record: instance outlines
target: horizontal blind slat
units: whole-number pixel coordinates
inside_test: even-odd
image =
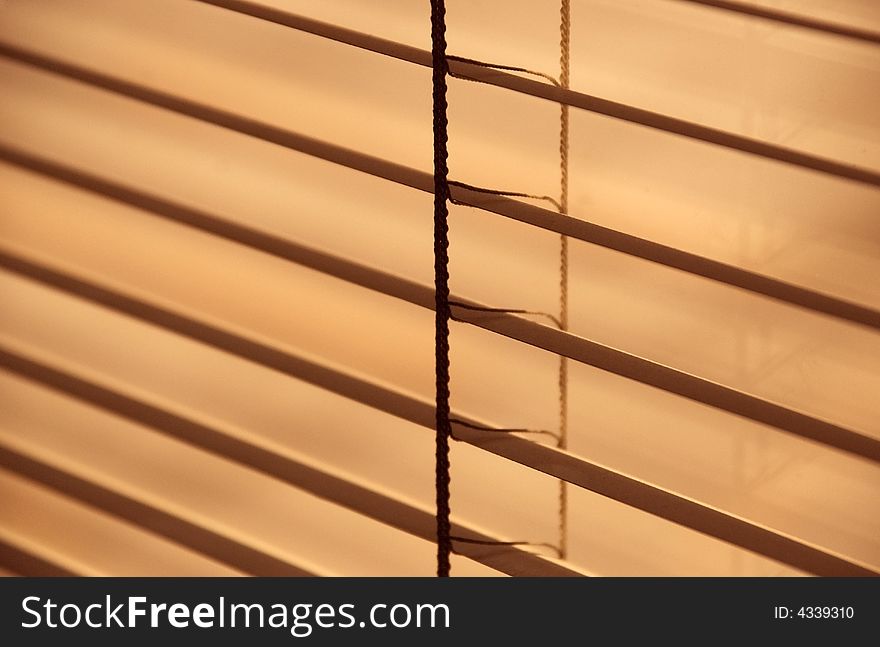
[[[242,543],[221,533],[188,520],[121,491],[117,487],[101,483],[63,467],[53,460],[10,445],[6,442],[0,442],[0,466],[128,521],[252,575],[302,577],[314,574],[288,561],[251,546]]]
[[[631,506],[803,570],[823,575],[867,575],[876,573],[870,567],[663,489],[552,447],[532,442],[511,434],[493,434],[453,423],[454,436],[458,439],[537,470]],[[227,351],[410,421],[429,429],[434,427],[434,411],[430,402],[302,356],[249,339],[138,299],[26,262],[18,262],[18,268],[32,270],[28,276],[127,314]],[[492,428],[481,421],[457,413],[455,417],[467,423]]]
[[[71,564],[67,564],[58,556],[52,555],[47,551],[42,550],[31,541],[11,537],[7,532],[0,528],[0,566],[11,570],[17,574],[35,577],[74,577],[86,575]]]
[[[592,96],[585,93],[462,61],[451,60],[448,65],[452,75],[514,91],[639,125],[711,144],[873,186],[880,186],[880,173],[754,139],[629,105]],[[232,10],[388,56],[424,66],[431,66],[429,52],[277,10],[242,0],[197,0]]]
[[[678,1],[718,9],[737,14],[759,18],[777,23],[862,41],[875,44],[880,44],[880,34],[857,26],[833,22],[755,4],[749,4],[734,0],[676,0]]]
[[[880,330],[880,311],[863,305],[765,275],[532,205],[501,196],[490,195],[460,187],[453,187],[452,192],[457,201],[521,222],[638,258],[656,263],[810,310]],[[278,251],[285,244],[269,240],[269,236],[253,232],[190,208],[172,204],[162,198],[26,152],[0,143],[0,158],[67,183],[146,209],[245,243],[281,255]],[[266,139],[306,154],[430,193],[433,189],[429,174],[284,130],[286,137]],[[240,125],[238,132],[253,134]]]
[[[523,317],[503,312],[481,312],[464,308],[454,308],[455,318],[533,346],[690,399],[880,463],[880,440],[855,430],[792,409],[725,385],[584,338],[577,335],[538,324]],[[128,189],[122,190],[108,184],[110,194],[173,219],[225,237],[347,281],[426,308],[434,308],[433,292],[430,287],[318,250],[270,236],[199,212],[147,196],[139,197]],[[65,278],[51,272],[43,272],[32,264],[0,252],[0,264],[33,277],[41,274],[50,284],[60,287],[65,284]],[[453,295],[452,300],[485,309],[483,304]]]
[[[257,470],[327,500],[424,539],[431,540],[434,535],[434,517],[428,511],[310,465],[291,456],[240,438],[230,431],[187,417],[138,397],[134,397],[37,360],[0,345],[0,366],[26,378],[206,450]],[[581,575],[575,571],[515,546],[470,544],[465,542],[457,546],[457,553],[509,575],[558,577]],[[453,535],[488,543],[502,541],[460,523],[453,523]]]

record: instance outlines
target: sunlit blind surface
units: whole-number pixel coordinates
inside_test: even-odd
[[[428,0],[7,0],[0,4],[0,475],[0,567],[17,574],[146,575],[429,575],[434,573],[434,370],[430,28]],[[523,194],[555,195],[559,186],[559,101],[570,105],[569,211],[561,215],[546,201],[454,188],[450,217],[451,289],[457,301],[505,310],[558,312],[560,234],[569,238],[568,330],[530,314],[455,309],[451,335],[452,399],[454,440],[451,455],[454,534],[482,543],[456,543],[453,575],[873,575],[880,572],[880,46],[880,4],[869,0],[780,0],[743,3],[752,13],[685,0],[572,0],[570,88],[562,90],[538,76],[454,62],[449,83],[450,177],[467,185]],[[447,0],[450,54],[559,75],[559,9],[555,2]],[[568,449],[546,436],[474,428],[556,430],[559,355],[568,357]],[[559,554],[559,480],[567,482],[566,555]]]

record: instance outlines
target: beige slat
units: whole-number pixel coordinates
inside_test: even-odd
[[[880,330],[880,310],[695,254],[502,196],[489,194],[455,185],[451,193],[456,201],[563,235],[754,292],[775,299]],[[433,192],[432,175],[424,172],[222,110],[35,53],[0,43],[0,55],[54,73],[186,115],[400,184],[428,192]],[[27,162],[21,153],[7,147],[5,154],[11,162],[16,157],[23,165]]]
[[[515,91],[650,128],[765,158],[874,186],[880,186],[880,174],[873,171],[779,146],[624,104],[595,97],[573,90],[462,61],[449,62],[450,73],[459,77]],[[397,43],[269,7],[247,0],[197,0],[202,2],[224,8],[381,54],[427,67],[431,67],[431,55],[429,51]]]
[[[433,540],[435,533],[435,516],[426,510],[308,464],[287,453],[252,440],[245,440],[233,431],[207,424],[156,405],[144,399],[131,396],[26,356],[11,349],[0,347],[0,366],[24,377],[198,447],[255,469],[331,502],[427,540]],[[564,577],[582,575],[568,567],[512,545],[502,545],[499,540],[462,524],[453,524],[453,535],[486,544],[458,542],[457,553],[512,576]]]
[[[125,492],[115,484],[103,482],[95,475],[86,475],[62,465],[55,458],[44,456],[41,452],[23,449],[4,442],[0,444],[0,466],[137,525],[242,571],[253,575],[302,577],[314,574],[290,562],[169,511],[135,494]]]
[[[821,575],[848,576],[877,575],[876,571],[862,563],[666,490],[547,445],[538,444],[512,434],[498,434],[454,424],[453,429],[457,439],[628,505],[803,570]],[[434,409],[431,403],[361,377],[255,339],[250,339],[187,315],[32,262],[17,259],[17,267],[29,277],[131,316],[186,336],[405,419],[430,429],[434,424]],[[457,414],[458,420],[492,429],[485,422]]]

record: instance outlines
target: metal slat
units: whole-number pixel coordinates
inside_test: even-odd
[[[62,563],[66,560],[41,550],[29,542],[22,542],[4,532],[0,528],[0,565],[18,575],[32,577],[74,577],[86,575],[73,565]]]
[[[733,0],[679,0],[677,1],[708,7],[746,16],[754,17],[784,25],[806,29],[830,35],[839,36],[874,44],[880,44],[880,34],[853,26],[818,19],[793,13]]]
[[[452,194],[456,201],[553,232],[744,289],[785,302],[880,330],[880,311],[724,263],[509,198],[453,185]],[[433,193],[433,180],[431,174],[319,140],[308,136],[129,82],[1,44],[0,54],[29,65],[269,142],[402,185]],[[5,146],[2,155],[23,165],[46,168],[48,163]]]
[[[516,435],[481,431],[453,423],[454,438],[628,505],[792,566],[818,575],[863,576],[879,574],[869,566],[669,491],[550,446],[529,441]],[[18,273],[120,312],[175,332],[412,422],[431,430],[435,420],[433,403],[322,362],[273,345],[266,341],[249,338],[173,310],[26,262],[18,261]],[[469,424],[492,428],[484,422],[468,416],[456,414],[455,418]],[[4,265],[11,270],[7,255]]]
[[[6,469],[116,516],[249,574],[264,576],[310,576],[314,574],[284,559],[238,541],[222,533],[181,517],[132,494],[126,493],[93,477],[85,476],[60,465],[56,461],[0,440],[0,465]]]
[[[460,187],[453,187],[452,192],[457,201],[521,222],[635,257],[676,269],[820,313],[880,330],[880,311],[737,267],[501,196],[490,195]],[[0,159],[67,183],[177,220],[252,245],[278,249],[285,246],[282,241],[204,212],[172,203],[142,190],[120,184],[16,148],[0,144]],[[312,156],[426,192],[433,192],[432,178],[429,174],[287,131],[267,127],[258,134],[239,123],[242,133],[253,135]]]
[[[616,119],[772,160],[873,186],[880,186],[880,173],[728,132],[624,104],[596,97],[573,90],[462,61],[449,60],[449,69],[453,75],[559,103]],[[314,20],[245,0],[197,0],[197,1],[278,24],[342,43],[431,68],[430,52],[334,25]]]
[[[0,366],[30,380],[98,407],[202,449],[249,467],[331,502],[418,537],[431,541],[435,538],[435,516],[426,510],[384,494],[369,487],[320,469],[279,450],[264,445],[255,439],[244,440],[233,431],[223,429],[216,423],[207,424],[175,412],[166,405],[155,405],[140,395],[136,397],[102,385],[94,379],[86,379],[72,372],[35,359],[0,344]],[[480,532],[464,524],[453,523],[453,535],[496,545],[483,545],[461,542],[456,545],[456,553],[512,576],[547,577],[579,576],[583,574],[516,546],[499,544],[500,540]]]
[[[456,319],[571,359],[776,428],[880,463],[880,439],[798,411],[716,382],[589,340],[568,332],[542,325],[511,313],[478,311],[452,306]],[[434,295],[431,287],[316,249],[274,236],[207,214],[104,182],[87,184],[101,193],[181,223],[209,232],[366,288],[430,309],[434,307]],[[75,292],[89,290],[100,301],[93,288],[71,283],[70,277],[3,251],[0,246],[0,266]],[[453,295],[454,301],[482,308],[486,305]]]

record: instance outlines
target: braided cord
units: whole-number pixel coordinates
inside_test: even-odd
[[[560,136],[559,143],[560,165],[560,188],[559,211],[568,214],[569,156],[569,106],[562,102],[560,106]],[[571,23],[570,0],[561,0],[560,17],[560,86],[567,89],[570,84],[570,33]],[[559,401],[559,448],[567,449],[568,413],[568,371],[567,358],[560,355],[558,373]],[[560,239],[559,314],[560,329],[568,331],[568,280],[569,274],[568,261],[568,238],[562,234]],[[568,535],[568,500],[567,483],[563,480],[559,480],[559,517],[558,528],[560,557],[566,559],[568,551],[567,543]]]
[[[436,389],[436,440],[435,463],[437,555],[437,577],[448,577],[450,573],[450,556],[452,549],[450,518],[450,480],[449,441],[451,430],[450,418],[449,323],[451,312],[449,301],[448,212],[447,199],[449,195],[447,158],[448,160],[447,79],[445,4],[444,0],[431,0],[432,50],[434,183],[434,263],[435,285],[435,367]]]

